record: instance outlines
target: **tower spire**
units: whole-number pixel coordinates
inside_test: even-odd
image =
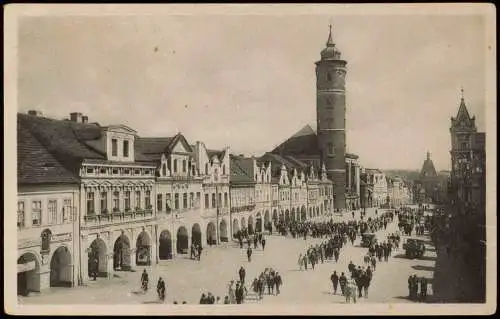
[[[335,44],[333,43],[332,36],[332,24],[330,21],[329,28],[329,35],[326,45],[329,46],[334,46]]]
[[[431,152],[427,151],[427,160],[430,160],[430,153]]]
[[[463,103],[464,99],[464,93],[463,84],[461,87],[461,100]]]

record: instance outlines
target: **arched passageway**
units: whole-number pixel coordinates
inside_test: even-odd
[[[107,248],[105,242],[101,238],[97,238],[91,243],[88,255],[88,276],[93,277],[95,272],[96,277],[107,277],[108,270],[107,269],[108,260],[107,253]]]
[[[56,249],[53,254],[51,259],[50,268],[50,287],[72,287],[72,276],[73,274],[71,254],[68,248],[64,246],[61,246]]]
[[[168,260],[173,258],[172,249],[172,241],[171,234],[168,230],[164,230],[160,233],[159,240],[159,256],[158,256],[160,260]]]
[[[117,271],[126,271],[130,270],[131,259],[130,252],[130,242],[127,236],[123,232],[116,240],[114,245],[113,264],[113,269]]]
[[[187,229],[183,226],[180,226],[178,229],[176,239],[176,250],[178,254],[188,254],[189,238]]]
[[[207,233],[206,231],[207,237],[207,244],[210,245],[216,245],[217,243],[216,231],[216,227],[214,223],[213,222],[209,222],[207,225]]]
[[[40,277],[39,273],[40,267],[39,263],[35,255],[31,253],[24,253],[17,261],[17,294],[20,295],[27,296],[31,292],[40,292]]]
[[[233,225],[232,229],[233,233],[233,236],[234,238],[240,229],[239,224],[237,219],[235,219],[237,218],[233,219]]]
[[[227,224],[225,220],[223,219],[222,219],[219,224],[219,238],[220,242],[228,242],[228,237]]]
[[[150,237],[148,233],[144,231],[142,231],[138,236],[138,237],[136,241],[136,265],[142,266],[145,265],[150,265],[151,263],[151,242]]]
[[[192,226],[191,239],[191,244],[196,246],[197,245],[202,246],[202,234],[200,225],[197,223],[196,223]]]
[[[249,216],[248,219],[248,234],[253,234],[254,232],[254,225],[253,216]]]

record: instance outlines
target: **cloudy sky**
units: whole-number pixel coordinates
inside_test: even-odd
[[[20,19],[18,45],[18,109],[22,112],[35,108],[50,117],[65,118],[73,111],[81,112],[103,125],[124,123],[137,130],[141,136],[170,136],[180,131],[191,141],[202,140],[210,148],[221,148],[227,145],[236,153],[260,155],[276,146],[307,124],[315,125],[315,64],[327,39],[329,21],[333,22],[333,38],[348,63],[347,88],[347,150],[359,155],[364,167],[419,169],[429,149],[437,169],[449,169],[450,117],[456,115],[460,99],[460,86],[464,86],[466,102],[470,113],[475,115],[479,130],[484,130],[485,104],[485,21],[479,16],[411,16],[381,15],[377,16],[293,15],[272,16],[186,15],[96,17],[33,17]]]

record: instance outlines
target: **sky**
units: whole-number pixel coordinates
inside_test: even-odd
[[[347,150],[357,154],[361,165],[368,168],[393,169],[420,169],[429,150],[437,170],[450,169],[450,117],[457,114],[463,85],[465,100],[470,114],[475,115],[479,132],[485,130],[485,22],[481,16],[367,15],[272,15],[196,15],[132,16],[110,17],[25,17],[20,20],[18,38],[18,111],[39,110],[47,117],[68,118],[70,112],[80,112],[102,125],[125,124],[138,131],[140,136],[171,136],[180,131],[192,143],[201,140],[212,150],[229,146],[232,153],[258,156],[271,150],[307,124],[316,127],[315,63],[328,38],[329,23],[333,22],[333,39],[347,63]]]

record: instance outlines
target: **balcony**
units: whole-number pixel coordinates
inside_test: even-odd
[[[125,222],[133,222],[145,220],[153,218],[153,213],[152,209],[138,209],[140,210],[119,211],[115,211],[112,213],[97,214],[93,214],[85,215],[84,219],[86,226],[97,226],[108,225]]]
[[[248,205],[236,207],[231,207],[231,213],[238,213],[246,211],[251,211],[255,209],[255,204],[251,205]]]

